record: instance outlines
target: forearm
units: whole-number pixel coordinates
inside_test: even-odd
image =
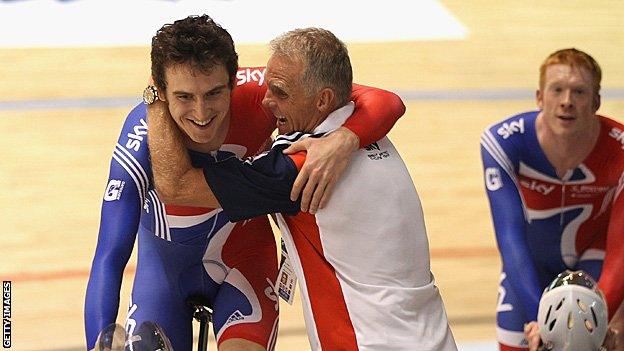
[[[519,306],[514,305],[514,309],[523,310],[526,320],[536,320],[540,298],[543,289],[540,285],[535,265],[531,259],[529,250],[525,245],[516,243],[512,238],[501,239],[504,236],[513,236],[509,233],[497,233],[497,240],[503,263],[503,267],[506,277],[518,298],[520,302]],[[514,241],[514,243],[509,242]]]
[[[108,325],[116,321],[119,304],[119,294],[123,273],[123,269],[119,272],[105,268],[103,263],[96,260],[95,259],[93,264],[86,292],[84,314],[84,321],[86,340],[88,349],[93,349],[99,333]]]
[[[598,285],[601,288],[605,295],[609,310],[609,317],[610,319],[618,314],[622,315],[624,313],[620,307],[624,300],[624,282],[621,277],[621,270],[624,265],[624,243],[621,239],[621,236],[624,231],[624,193],[620,192],[613,201],[607,234],[605,257]],[[616,313],[619,307],[620,311]]]
[[[622,287],[620,270],[624,265],[621,255],[620,257],[606,257],[609,258],[614,258],[609,260],[605,259],[603,266],[603,270],[600,277],[599,286],[604,293],[608,307],[610,320],[616,316],[620,316],[620,322],[624,324],[624,312],[621,307],[623,303],[622,297],[624,288]]]
[[[521,302],[521,306],[514,306],[514,308],[523,310],[527,320],[535,320],[542,289],[539,282],[535,265],[532,260],[530,250],[526,238],[525,230],[526,226],[521,198],[517,188],[509,173],[513,174],[513,170],[506,171],[492,156],[482,145],[481,152],[487,193],[497,242],[503,263],[503,268],[507,279]]]
[[[183,143],[181,133],[168,112],[166,103],[158,101],[148,106],[148,123],[149,127],[148,142],[150,153],[155,187],[160,198],[166,203],[172,203],[182,205],[209,207],[220,207],[204,179],[202,171],[193,167],[186,148]]]
[[[116,321],[119,304],[119,297],[123,276],[123,272],[133,249],[136,227],[132,219],[139,217],[133,212],[135,208],[131,208],[121,214],[117,214],[111,211],[103,217],[95,255],[91,268],[85,299],[85,307],[84,311],[85,327],[88,348],[92,349],[99,333],[108,325]]]

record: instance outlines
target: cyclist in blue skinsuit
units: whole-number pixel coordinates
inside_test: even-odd
[[[481,148],[486,186],[503,266],[500,281],[497,309],[497,335],[501,350],[527,350],[529,346],[524,334],[524,324],[536,320],[539,301],[543,290],[555,276],[566,269],[583,270],[599,281],[599,287],[604,292],[609,310],[609,319],[613,318],[624,297],[624,281],[618,275],[624,265],[624,194],[624,153],[621,136],[624,125],[613,120],[596,114],[600,104],[600,68],[591,56],[575,49],[564,49],[551,54],[542,65],[537,101],[540,110],[515,115],[488,128],[482,135]]]

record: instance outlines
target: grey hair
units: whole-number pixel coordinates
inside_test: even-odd
[[[345,105],[348,101],[351,94],[353,77],[351,65],[346,45],[331,32],[323,28],[310,28],[296,29],[285,33],[272,40],[269,45],[272,55],[284,56],[292,60],[299,60],[303,63],[304,71],[302,77],[302,82],[309,96],[327,87],[331,88],[336,93],[337,107]]]

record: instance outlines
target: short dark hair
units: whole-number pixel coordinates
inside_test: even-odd
[[[167,86],[165,78],[165,69],[171,65],[180,64],[189,64],[203,72],[209,74],[216,65],[222,64],[226,69],[230,78],[230,89],[233,85],[234,79],[238,66],[238,56],[231,35],[211,18],[207,15],[192,16],[176,21],[172,24],[166,24],[160,28],[152,39],[151,56],[151,73],[157,88],[165,90]]]

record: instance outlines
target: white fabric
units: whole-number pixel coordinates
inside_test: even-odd
[[[338,183],[327,206],[317,212],[316,218],[325,257],[335,270],[356,335],[359,350],[407,350],[432,351],[457,350],[447,319],[442,300],[430,270],[429,250],[421,203],[405,165],[397,151],[386,137],[367,148],[357,150],[352,156],[349,166]],[[313,133],[327,132],[340,126],[353,111],[353,105],[349,104],[331,114]],[[311,340],[316,336],[311,316],[307,315],[306,319],[313,349],[317,340]],[[304,293],[304,310],[306,314],[312,313],[309,307],[308,296]],[[304,290],[306,282],[299,266],[297,271]],[[290,238],[288,234],[283,237],[291,250]],[[294,258],[293,265],[300,266],[299,260]],[[296,257],[296,252],[289,252]]]

